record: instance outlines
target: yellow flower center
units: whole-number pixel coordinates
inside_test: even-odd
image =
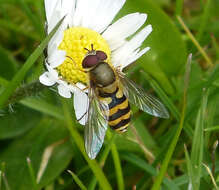
[[[66,58],[64,62],[56,68],[58,70],[59,74],[63,79],[64,80],[70,83],[74,83],[81,82],[85,84],[87,83],[87,75],[84,71],[82,67],[82,62],[88,52],[85,48],[91,50],[91,44],[93,44],[94,51],[95,50],[100,50],[106,53],[108,57],[106,61],[110,64],[110,58],[111,52],[109,47],[107,43],[103,37],[98,33],[97,32],[87,28],[79,27],[74,27],[66,30],[64,32],[63,40],[59,46],[60,51],[61,50],[65,50],[66,52]]]

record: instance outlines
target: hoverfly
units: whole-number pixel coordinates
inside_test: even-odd
[[[99,151],[103,143],[108,124],[110,128],[120,133],[125,132],[130,122],[131,117],[130,102],[138,107],[143,111],[148,113],[154,116],[164,118],[168,118],[169,116],[168,112],[162,103],[155,98],[145,92],[144,89],[139,86],[132,81],[127,78],[119,69],[114,68],[105,61],[107,57],[106,53],[100,50],[94,50],[91,44],[91,51],[85,48],[88,52],[83,60],[82,65],[83,69],[88,73],[89,79],[89,91],[88,89],[89,106],[87,112],[87,123],[85,127],[85,148],[88,155],[91,159],[94,159]]]

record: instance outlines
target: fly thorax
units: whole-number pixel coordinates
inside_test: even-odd
[[[116,79],[115,74],[113,70],[109,65],[108,63],[104,62],[100,62],[99,64],[90,71],[90,77],[92,81],[97,85],[95,86],[101,87],[105,87],[113,83],[115,80]]]

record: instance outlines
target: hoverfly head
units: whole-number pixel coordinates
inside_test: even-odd
[[[97,51],[93,49],[93,44],[91,44],[91,50],[86,49],[88,48],[83,48],[88,51],[88,52],[82,62],[82,67],[86,69],[92,68],[96,66],[98,63],[102,62],[107,59],[107,56],[105,52],[98,50]]]
[[[98,50],[97,52],[96,50],[96,55],[99,61],[105,61],[107,58],[107,56],[105,52]]]
[[[93,68],[94,67],[99,63],[98,59],[96,55],[88,55],[83,59],[82,63],[82,67],[85,69]]]

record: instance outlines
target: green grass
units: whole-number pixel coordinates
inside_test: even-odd
[[[82,190],[87,190],[86,186],[85,186],[81,180],[76,176],[78,175],[75,175],[72,171],[68,170],[68,171],[72,176],[72,177],[77,184],[80,188]]]
[[[33,165],[32,167],[31,161],[28,157],[27,159],[27,163],[29,171],[29,173],[31,177],[33,188],[35,190],[37,190],[37,184],[34,170],[33,169]]]
[[[105,138],[103,147],[95,160],[90,160],[84,149],[84,127],[77,123],[75,118],[72,99],[66,99],[60,98],[55,87],[49,88],[42,88],[38,82],[38,78],[44,71],[43,65],[44,61],[43,51],[57,28],[47,38],[44,32],[44,25],[45,17],[43,1],[19,0],[5,0],[0,3],[0,110],[0,190],[31,190],[57,190],[80,189],[84,190],[111,189],[164,190],[185,190],[190,187],[195,190],[218,189],[219,185],[219,156],[218,152],[219,116],[218,102],[219,96],[219,23],[219,0],[195,0],[188,3],[182,0],[173,1],[167,0],[144,0],[128,1],[117,17],[133,12],[144,12],[148,14],[147,24],[152,24],[153,32],[142,45],[151,47],[150,51],[126,70],[129,77],[163,102],[170,114],[170,119],[158,119],[140,111],[132,105],[133,116],[131,125],[126,134],[117,134],[109,129]],[[185,60],[191,52],[193,56],[191,64]]]

